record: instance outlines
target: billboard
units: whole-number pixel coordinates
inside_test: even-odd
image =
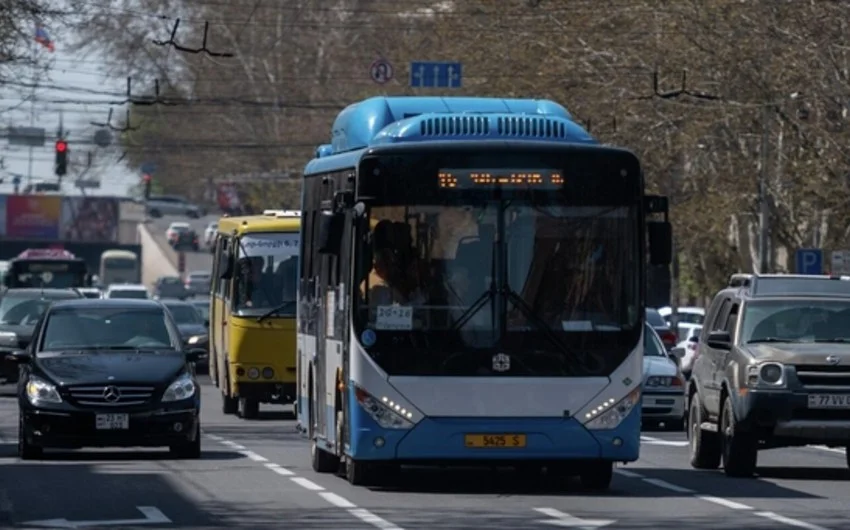
[[[73,196],[62,199],[61,220],[61,230],[59,238],[66,241],[105,242],[118,241],[119,215],[119,199],[108,197],[93,197]]]
[[[5,232],[4,236],[10,239],[43,239],[54,240],[60,237],[59,225],[62,211],[62,198],[58,196],[30,195],[7,195],[5,199]]]

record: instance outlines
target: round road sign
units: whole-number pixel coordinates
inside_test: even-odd
[[[379,84],[385,84],[393,78],[394,70],[392,65],[386,59],[378,59],[371,64],[370,69],[370,75],[373,81]]]

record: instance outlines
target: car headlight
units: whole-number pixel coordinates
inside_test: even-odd
[[[0,331],[0,338],[6,339],[11,338],[13,339],[17,337],[16,333],[7,331]]]
[[[197,390],[194,382],[189,374],[185,373],[172,382],[166,390],[161,401],[166,402],[178,401],[188,399],[194,396]]]
[[[747,367],[747,386],[754,387],[783,388],[786,384],[784,367],[781,363],[773,362],[768,362],[755,365],[751,365]]]
[[[196,336],[192,336],[187,340],[187,344],[192,345],[194,345],[203,342],[206,338],[206,336],[202,335],[194,335]]]
[[[390,405],[389,401],[385,404],[374,397],[361,388],[356,387],[355,392],[356,398],[359,405],[367,414],[383,428],[396,430],[401,429],[410,429],[414,424],[407,418],[412,418],[413,413],[404,409],[399,406],[399,410],[395,410],[395,404]]]
[[[616,428],[631,412],[636,405],[640,403],[641,395],[641,388],[639,387],[628,394],[625,398],[615,404],[614,399],[609,399],[584,415],[586,420],[585,427],[590,430],[608,430]]]
[[[32,405],[37,406],[45,404],[57,404],[63,401],[55,385],[35,376],[31,376],[28,381],[26,387],[26,394],[29,401]]]

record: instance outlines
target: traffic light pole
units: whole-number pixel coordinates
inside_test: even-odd
[[[32,89],[30,97],[30,127],[34,127],[35,123],[35,110],[36,88],[38,86],[37,79],[36,58],[37,48],[35,40],[31,38],[32,70]],[[34,147],[29,145],[28,152],[28,161],[27,182],[28,186],[32,186],[32,172],[34,152]]]

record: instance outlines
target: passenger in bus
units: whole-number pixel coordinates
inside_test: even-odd
[[[249,308],[271,307],[273,302],[270,298],[269,294],[273,287],[269,277],[263,273],[264,263],[264,258],[257,256],[247,258],[241,258],[239,261],[239,268],[237,302],[237,306]]]

